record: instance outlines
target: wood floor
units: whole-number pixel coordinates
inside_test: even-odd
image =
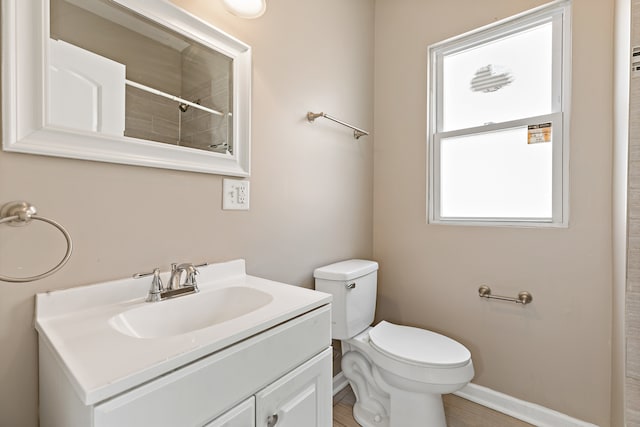
[[[351,388],[348,386],[335,395],[333,401],[333,427],[360,427],[353,417],[352,412],[355,401],[355,397]]]
[[[533,427],[532,425],[495,411],[461,398],[454,395],[444,395],[445,414],[448,427]],[[333,407],[333,427],[360,427],[353,417],[352,412],[353,405],[355,402],[355,397],[350,387],[348,386],[334,396]]]

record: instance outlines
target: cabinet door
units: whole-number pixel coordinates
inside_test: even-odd
[[[256,394],[256,427],[330,427],[332,423],[332,379],[331,375],[332,349],[328,348],[316,356]]]
[[[241,403],[230,410],[204,426],[205,427],[255,427],[255,399],[252,395],[252,397]]]

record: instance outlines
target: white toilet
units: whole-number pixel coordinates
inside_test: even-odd
[[[316,290],[332,294],[332,337],[341,341],[343,350],[342,369],[355,393],[354,417],[363,427],[446,427],[444,412],[441,395],[459,390],[473,378],[474,372],[470,351],[461,344],[445,336],[422,329],[398,325],[383,321],[372,328],[376,302],[378,264],[372,261],[360,260],[348,260],[319,268],[314,271]]]

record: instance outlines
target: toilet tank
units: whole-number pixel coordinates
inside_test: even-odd
[[[316,290],[332,294],[332,338],[341,340],[353,337],[368,327],[373,321],[375,312],[376,300],[378,263],[373,261],[353,259],[336,263],[318,268],[314,271],[315,285]]]

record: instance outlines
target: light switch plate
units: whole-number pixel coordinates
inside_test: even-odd
[[[245,180],[229,179],[223,179],[223,210],[249,210],[249,181]]]

